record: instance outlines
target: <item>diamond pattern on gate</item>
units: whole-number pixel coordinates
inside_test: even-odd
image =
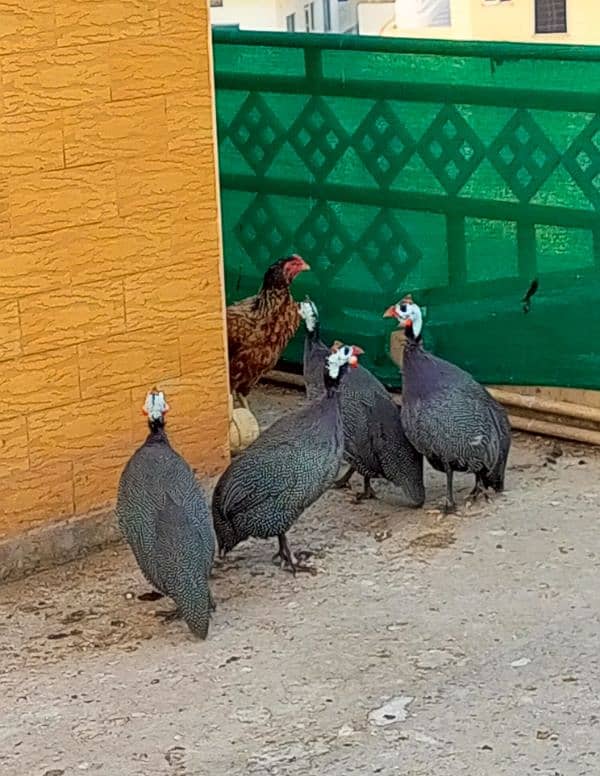
[[[383,100],[376,103],[363,120],[353,136],[352,144],[367,169],[380,186],[388,187],[406,164],[414,152],[415,148],[415,141],[388,104]]]
[[[414,242],[392,210],[385,208],[380,211],[363,233],[355,245],[355,251],[365,267],[374,277],[385,292],[398,287],[402,281],[422,259],[422,252]]]
[[[351,257],[353,246],[353,239],[331,207],[325,202],[318,202],[307,217],[300,225],[295,234],[294,243],[302,256],[310,256],[311,265],[316,260],[318,270],[323,273],[319,278],[321,285],[328,285],[334,276]]]
[[[596,115],[589,124],[575,139],[563,157],[564,166],[596,209],[600,211],[600,116]]]
[[[250,93],[241,105],[229,126],[228,135],[233,144],[256,174],[263,175],[269,167],[285,141],[285,130],[275,114],[258,93]]]
[[[559,160],[559,155],[540,127],[526,110],[521,109],[516,112],[490,146],[488,150],[488,158],[521,202],[528,202],[535,194],[551,174]]]
[[[257,268],[262,273],[269,262],[277,259],[289,252],[292,236],[288,228],[281,221],[277,212],[270,203],[269,198],[263,195],[257,195],[239,219],[235,229],[238,240]]]
[[[475,171],[484,157],[484,147],[472,128],[453,105],[445,105],[440,111],[419,142],[418,149],[421,156],[448,194],[454,195],[458,193]]]
[[[348,135],[324,99],[312,96],[308,101],[303,109],[290,128],[288,138],[290,143],[307,168],[318,182],[324,181],[344,154],[349,144]]]

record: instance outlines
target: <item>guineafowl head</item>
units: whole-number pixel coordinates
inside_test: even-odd
[[[148,392],[143,408],[143,413],[147,416],[150,429],[152,432],[156,432],[164,427],[166,413],[169,411],[169,406],[166,400],[164,393],[155,388]]]
[[[319,319],[318,310],[315,304],[307,295],[304,301],[300,302],[299,307],[300,316],[301,316],[305,323],[306,328],[309,333],[314,333],[318,328]]]
[[[326,359],[324,377],[325,386],[328,393],[338,387],[341,380],[349,368],[354,368],[358,366],[358,356],[365,352],[359,347],[351,345],[345,345],[337,340],[332,346],[331,351]]]
[[[421,309],[413,300],[411,295],[407,295],[394,305],[390,306],[384,313],[384,317],[393,317],[397,319],[400,327],[404,329],[408,338],[418,340],[421,336],[423,324],[423,318]]]
[[[262,288],[265,290],[281,288],[287,288],[293,280],[300,272],[309,270],[310,266],[297,254],[280,259],[269,266],[264,276]]]

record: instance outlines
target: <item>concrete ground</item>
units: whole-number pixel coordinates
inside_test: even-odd
[[[292,548],[310,547],[318,574],[293,577],[270,563],[275,543],[254,542],[238,547],[227,564],[216,569],[213,590],[219,603],[207,642],[195,642],[181,623],[165,624],[153,614],[165,604],[141,602],[135,596],[147,590],[128,550],[120,546],[0,589],[0,772],[6,776],[68,776],[85,773],[106,776],[332,775],[371,774],[410,776],[595,776],[600,773],[599,510],[600,456],[594,451],[516,434],[505,496],[448,518],[436,510],[444,495],[444,477],[429,470],[427,508],[417,511],[402,508],[402,495],[377,482],[379,500],[356,506],[349,492],[331,491],[305,514],[289,535]],[[263,423],[300,401],[300,394],[268,388],[250,397]],[[461,497],[472,484],[461,476]]]

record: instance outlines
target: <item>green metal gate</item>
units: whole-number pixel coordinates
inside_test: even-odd
[[[391,321],[382,319],[384,309],[407,291],[426,308],[426,343],[434,352],[463,366],[483,382],[600,387],[600,47],[459,42],[252,32],[216,29],[214,39],[223,229],[228,302],[255,292],[267,263],[289,252],[299,252],[314,269],[300,276],[294,287],[296,298],[309,292],[321,309],[325,339],[339,338],[364,346],[375,373],[390,385],[399,385],[399,374],[387,355]],[[540,283],[528,314],[523,311],[522,299],[535,277]],[[300,362],[302,335],[286,351],[286,360]]]

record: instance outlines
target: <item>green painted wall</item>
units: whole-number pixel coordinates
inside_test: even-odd
[[[484,382],[600,388],[600,47],[482,43],[246,32],[216,29],[214,37],[223,227],[228,302],[255,292],[267,263],[290,252],[299,252],[313,267],[293,284],[296,299],[308,292],[320,307],[325,339],[359,343],[367,353],[366,363],[389,385],[399,385],[399,374],[387,355],[392,322],[381,317],[384,309],[408,291],[426,310],[426,343],[434,352],[459,364]],[[540,281],[528,315],[523,312],[522,299],[534,278]],[[285,353],[286,361],[301,361],[302,332]]]

